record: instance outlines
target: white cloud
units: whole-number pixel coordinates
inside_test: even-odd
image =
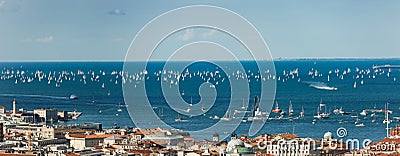
[[[193,29],[186,29],[184,33],[185,34],[183,34],[178,37],[180,40],[185,41],[189,40],[194,37],[195,34]]]
[[[47,43],[53,41],[53,39],[54,39],[52,35],[49,36],[41,37],[35,39],[36,42]]]
[[[6,2],[5,0],[1,1],[0,2],[0,8],[2,8]]]
[[[210,29],[212,30],[203,33],[202,36],[203,38],[207,38],[215,34],[216,31],[217,33],[217,30],[215,29]]]
[[[121,9],[115,9],[111,11],[107,14],[114,15],[126,15],[126,12]]]

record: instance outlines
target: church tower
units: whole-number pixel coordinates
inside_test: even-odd
[[[17,110],[17,103],[15,98],[14,97],[13,104],[13,111],[12,115],[14,115],[15,117]]]

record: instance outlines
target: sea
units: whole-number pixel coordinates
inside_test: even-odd
[[[268,71],[259,71],[255,63],[251,61],[241,61],[244,72],[234,69],[229,61],[213,62],[171,62],[172,66],[164,69],[165,62],[148,62],[145,69],[130,73],[124,70],[124,62],[6,62],[0,63],[0,105],[5,106],[7,110],[12,110],[12,101],[16,98],[18,109],[23,110],[31,110],[41,108],[54,108],[62,110],[83,112],[77,120],[55,122],[50,124],[64,124],[87,123],[93,122],[102,123],[104,128],[121,127],[119,128],[135,127],[141,123],[140,115],[132,118],[133,113],[140,113],[139,106],[150,104],[153,112],[162,121],[173,128],[189,131],[195,131],[209,128],[218,123],[220,118],[229,115],[231,121],[223,121],[228,123],[236,120],[240,121],[232,124],[233,132],[225,132],[224,128],[194,136],[196,140],[211,139],[214,132],[226,137],[232,133],[240,134],[249,134],[249,128],[253,121],[245,119],[252,115],[254,110],[254,105],[267,105],[273,107],[263,111],[263,116],[268,117],[274,120],[266,120],[261,129],[254,136],[265,133],[273,134],[286,133],[292,133],[305,138],[321,139],[326,132],[332,132],[337,139],[353,139],[378,141],[386,137],[385,113],[369,111],[389,109],[392,113],[388,115],[391,122],[388,127],[394,128],[399,122],[396,117],[400,117],[400,68],[395,67],[400,64],[400,59],[293,59],[272,61],[276,69]],[[203,113],[192,116],[186,114],[203,100],[209,98],[201,95],[200,87],[205,87],[216,92],[214,100],[207,100],[212,102]],[[254,98],[261,95],[262,82],[274,82],[277,86],[271,86],[273,90],[273,104],[257,103]],[[287,112],[291,103],[295,114],[291,117],[285,116],[280,119],[276,113],[269,113],[270,109],[275,109],[275,103],[279,103],[279,108]],[[139,87],[145,85],[144,93],[132,95],[131,101],[125,101],[124,96],[130,96],[125,87]],[[250,87],[249,91],[239,88],[238,92],[232,93],[234,86],[229,82],[245,80]],[[163,92],[169,88],[178,88],[175,97],[166,98]],[[229,103],[247,104],[243,110],[229,110]],[[325,111],[330,112],[329,118],[313,120],[316,113]],[[333,114],[334,109],[342,109],[349,114]],[[249,99],[236,98],[236,94],[247,94]],[[344,137],[337,134],[338,129],[347,130]],[[178,66],[187,65],[184,69],[174,69],[174,63]],[[182,106],[175,106],[182,100],[187,103]],[[298,118],[299,114],[304,108],[304,117]],[[77,99],[69,99],[72,94],[77,96]],[[366,115],[359,114],[364,110],[368,110]],[[235,117],[244,112],[243,118]],[[319,109],[321,103],[327,108]],[[145,62],[136,62],[142,66]],[[223,71],[223,67],[232,67]],[[153,124],[150,128],[159,127]],[[373,68],[378,65],[383,68]],[[361,123],[365,126],[355,126]],[[145,114],[142,119],[146,118]]]

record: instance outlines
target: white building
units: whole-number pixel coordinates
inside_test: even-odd
[[[40,109],[36,109],[34,110],[34,114],[38,114],[39,116],[39,117],[43,118],[43,120],[47,122],[50,121],[57,121],[58,119],[58,111],[56,109],[50,108],[44,108]]]

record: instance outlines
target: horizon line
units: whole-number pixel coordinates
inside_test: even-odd
[[[374,59],[378,60],[383,59],[400,59],[400,55],[399,57],[276,57],[272,59],[273,61],[292,60],[370,60]],[[5,62],[3,63],[10,62],[123,62],[126,60],[0,60],[0,62]],[[183,62],[192,61],[194,60],[175,60],[172,62]],[[149,61],[150,62],[159,62],[164,61],[166,60],[157,59]],[[145,60],[133,60],[129,62],[145,62]],[[235,60],[209,60],[212,61],[237,61]],[[244,59],[242,60],[239,61],[252,61],[254,60]],[[256,60],[259,61],[269,61],[267,60]]]

